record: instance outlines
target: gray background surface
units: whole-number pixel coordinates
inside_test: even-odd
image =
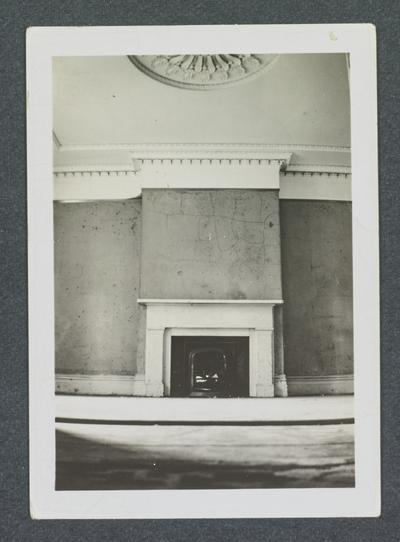
[[[398,27],[400,4],[396,1],[375,2],[362,0],[305,2],[278,0],[217,1],[123,1],[89,0],[49,1],[3,0],[0,5],[1,101],[2,166],[0,170],[0,272],[1,276],[0,303],[1,322],[0,329],[1,391],[2,407],[0,413],[2,444],[0,448],[1,474],[0,539],[10,541],[31,540],[86,541],[103,540],[178,541],[182,540],[215,541],[305,540],[316,541],[376,541],[397,540],[399,528],[399,449],[398,445],[399,429],[399,369],[398,356],[400,337],[399,325],[400,287],[398,276],[400,265],[399,205],[400,195],[398,180],[400,146],[397,114],[399,109],[399,68]],[[28,378],[26,232],[25,46],[25,31],[28,26],[190,24],[214,24],[343,23],[347,22],[368,22],[376,25],[378,40],[378,75],[379,93],[381,273],[382,459],[383,511],[380,519],[216,520],[33,521],[29,518],[28,485]]]

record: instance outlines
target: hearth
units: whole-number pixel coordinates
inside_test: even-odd
[[[171,396],[178,397],[249,397],[249,337],[199,336],[174,336],[171,340]]]

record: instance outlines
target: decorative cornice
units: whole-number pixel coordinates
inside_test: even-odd
[[[351,176],[351,168],[329,168],[327,167],[323,168],[317,165],[313,165],[306,168],[302,166],[293,166],[280,173],[285,177],[334,177],[339,179],[342,178],[346,179]]]
[[[227,159],[219,158],[210,159],[206,158],[175,159],[163,158],[159,159],[153,158],[140,159],[132,158],[132,167],[120,166],[92,165],[94,166],[74,166],[54,167],[53,171],[56,178],[72,178],[76,177],[89,178],[124,177],[138,174],[141,170],[147,166],[161,166],[165,168],[179,166],[185,167],[190,166],[250,166],[254,167],[277,166],[279,170],[284,170],[290,159],[290,154],[288,157],[255,159],[237,159],[231,158]]]
[[[53,171],[56,178],[73,178],[77,177],[86,178],[93,178],[124,177],[131,175],[135,175],[137,173],[137,169],[131,168],[129,169],[124,166],[115,166],[113,167],[101,165],[95,165],[93,166],[82,166],[84,167],[75,166],[55,167]]]
[[[256,76],[264,69],[275,61],[278,55],[272,54],[183,54],[179,55],[154,55],[136,56],[132,55],[128,57],[135,66],[150,77],[168,85],[191,90],[213,90],[247,80]]]
[[[281,159],[272,158],[268,159],[169,159],[165,158],[161,159],[152,159],[148,158],[143,160],[133,159],[133,167],[96,165],[90,166],[73,166],[55,167],[53,171],[56,178],[67,177],[85,177],[89,178],[113,176],[124,177],[124,176],[135,175],[140,172],[141,168],[147,164],[154,165],[172,166],[203,165],[219,166],[223,165],[242,166],[262,166],[279,165],[281,175],[288,178],[295,177],[330,177],[339,179],[342,178],[346,179],[351,177],[351,168],[322,167],[318,165],[300,166],[286,166],[288,159],[281,158]]]
[[[70,144],[63,144],[60,149],[62,151],[70,151],[121,150],[154,149],[222,149],[226,148],[237,149],[247,149],[282,150],[290,150],[290,152],[301,151],[318,151],[341,152],[350,153],[350,147],[344,147],[336,145],[305,145],[293,143],[246,143],[242,142],[232,143],[187,143],[171,142],[165,143],[159,142],[155,143],[145,142],[140,143],[98,143],[86,145]]]
[[[172,144],[103,145],[85,146],[64,146],[54,153],[55,200],[94,199],[122,199],[139,197],[143,188],[211,189],[215,188],[258,189],[280,189],[280,199],[330,199],[351,201],[351,189],[350,149],[341,147],[285,145],[237,144]]]
[[[154,158],[138,159],[133,157],[133,160],[142,165],[150,164],[155,165],[159,164],[165,166],[194,165],[231,166],[266,166],[277,165],[281,169],[285,169],[290,159],[290,155],[278,157],[252,159],[246,158],[170,158]]]
[[[175,165],[197,164],[222,165],[278,165],[284,169],[286,168],[290,161],[291,153],[285,152],[281,149],[275,151],[262,145],[218,144],[168,144],[144,145],[137,145],[129,150],[129,154],[132,160],[138,160],[144,163],[149,162],[168,163]]]
[[[100,145],[63,145],[55,154],[55,166],[64,168],[68,166],[84,169],[90,164],[103,164],[111,169],[115,169],[115,164],[129,170],[138,170],[139,161],[150,160],[161,160],[167,161],[180,160],[175,165],[186,160],[241,160],[243,165],[248,160],[265,160],[269,161],[282,160],[282,169],[290,171],[304,171],[330,173],[350,173],[351,153],[349,148],[345,147],[283,144],[255,144],[243,143],[229,144],[225,143],[207,144],[199,143],[195,144],[183,143],[141,143],[139,144]]]
[[[280,151],[293,153],[312,152],[339,153],[350,154],[350,147],[323,145],[308,145],[284,143],[269,144],[265,143],[182,143],[177,142],[161,143],[163,142],[155,143],[144,142],[142,143],[95,144],[89,145],[82,145],[66,144],[61,146],[60,152],[95,151],[115,151],[148,152],[152,153],[157,152],[166,152],[170,153],[172,151],[182,153],[202,153],[210,151],[220,152],[224,152],[228,149],[236,153],[240,151],[249,152],[273,152]]]
[[[285,199],[322,200],[345,201],[349,202],[352,198],[351,173],[344,173],[309,171],[290,171],[280,173],[280,186],[279,199]]]
[[[75,146],[63,147],[56,153],[54,171],[56,175],[77,172],[85,173],[92,175],[104,172],[116,174],[124,174],[139,172],[145,165],[182,166],[189,166],[193,165],[202,166],[276,166],[285,171],[291,159],[291,152],[285,152],[285,148],[275,148],[263,145],[241,144],[138,144],[136,145],[106,146]]]

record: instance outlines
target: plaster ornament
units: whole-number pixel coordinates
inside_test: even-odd
[[[151,77],[169,85],[195,90],[209,90],[227,86],[260,74],[263,69],[271,65],[278,55],[270,54],[221,54],[203,55],[183,54],[181,55],[162,55],[128,56],[132,63],[142,71]]]

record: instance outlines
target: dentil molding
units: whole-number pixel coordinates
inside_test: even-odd
[[[56,200],[123,199],[141,196],[142,188],[211,189],[215,188],[258,189],[279,189],[281,199],[318,199],[351,200],[351,182],[350,149],[341,147],[286,145],[239,144],[183,144],[175,143],[143,144],[129,145],[62,146],[54,151],[54,196]]]

